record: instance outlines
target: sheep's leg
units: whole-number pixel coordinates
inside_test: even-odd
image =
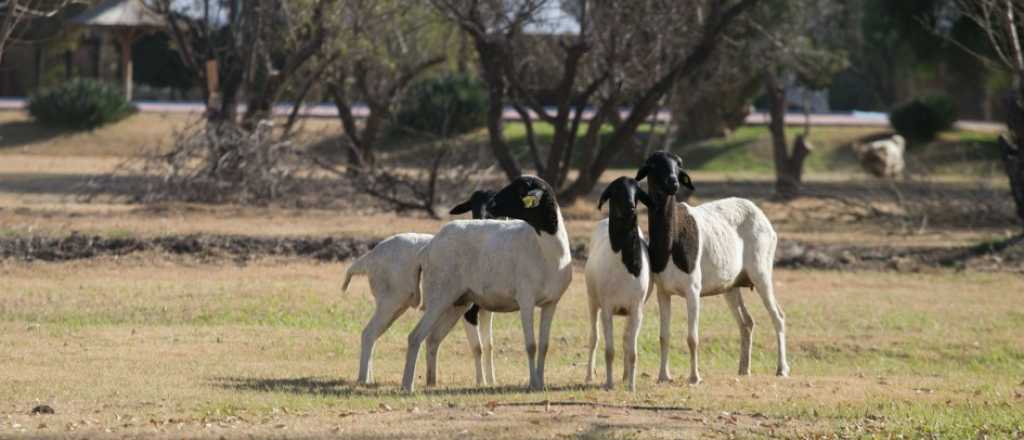
[[[625,364],[623,381],[627,383],[630,391],[635,393],[636,389],[635,383],[636,379],[637,349],[638,337],[643,317],[642,307],[642,303],[636,305],[628,316],[626,330],[623,335],[624,353],[624,364]]]
[[[435,386],[437,381],[437,359],[439,348],[441,343],[454,326],[465,311],[467,307],[452,307],[440,317],[433,330],[428,336],[427,341],[427,386]]]
[[[382,303],[378,303],[374,314],[362,332],[360,356],[360,363],[358,377],[358,382],[362,384],[369,384],[373,382],[372,359],[376,341],[383,333],[387,331],[396,319],[404,313],[408,308],[405,304],[401,304],[396,307],[386,305]]]
[[[669,361],[671,334],[671,294],[659,287],[658,292],[658,298],[660,318],[660,369],[658,382],[670,382],[672,379],[669,369]]]
[[[699,384],[701,380],[698,369],[699,327],[700,298],[699,296],[700,288],[692,289],[686,293],[687,304],[688,324],[688,333],[687,342],[690,353],[690,371],[689,384]]]
[[[540,335],[537,365],[538,389],[544,389],[544,379],[545,373],[546,357],[549,347],[550,335],[550,331],[556,307],[555,302],[541,307]]]
[[[541,388],[536,373],[536,355],[537,347],[534,333],[533,318],[534,307],[532,302],[529,304],[520,304],[520,309],[521,321],[524,337],[525,348],[528,360],[529,376],[529,390],[538,390]]]
[[[473,325],[467,321],[463,319],[463,328],[465,332],[475,364],[476,372],[476,383],[478,386],[485,385],[486,381],[484,375],[484,367],[482,363],[483,352],[482,348],[480,332],[478,326]]]
[[[754,323],[745,306],[741,294],[741,288],[733,288],[724,295],[731,313],[736,321],[739,328],[740,336],[740,346],[739,375],[750,375],[750,365],[752,341],[752,332],[754,327]]]
[[[775,298],[772,282],[771,274],[767,273],[752,277],[752,281],[766,308],[772,319],[777,338],[778,361],[777,376],[786,377],[789,375],[789,368],[786,355],[785,321],[785,315]]]
[[[444,312],[448,311],[449,307],[442,306],[438,307],[428,307],[426,312],[408,337],[408,341],[407,356],[403,374],[402,389],[407,392],[412,392],[414,388],[415,373],[417,360],[422,343],[429,335]]]
[[[605,388],[611,391],[614,387],[613,373],[614,351],[613,324],[613,315],[609,309],[603,308],[601,311],[601,317],[604,334],[605,349],[606,379]]]
[[[483,364],[485,384],[492,386],[496,384],[493,354],[493,313],[485,310],[480,310],[478,317],[478,332],[482,345]]]
[[[598,341],[598,325],[599,327],[598,318],[599,306],[592,299],[589,304],[590,320],[590,327],[589,356],[586,381],[588,383],[592,382],[596,373],[596,361]]]

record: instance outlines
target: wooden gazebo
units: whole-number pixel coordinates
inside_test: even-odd
[[[97,5],[72,18],[71,23],[84,27],[98,29],[105,32],[109,32],[119,44],[121,52],[121,68],[125,98],[130,101],[132,97],[132,83],[133,69],[131,48],[133,43],[141,36],[147,33],[164,29],[166,23],[163,17],[143,4],[142,0],[105,0]]]

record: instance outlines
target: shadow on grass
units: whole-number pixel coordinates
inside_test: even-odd
[[[42,142],[70,133],[70,131],[62,129],[43,126],[34,122],[28,121],[15,121],[0,124],[0,150],[28,146],[35,143]]]
[[[351,380],[314,377],[280,378],[260,378],[222,377],[211,380],[213,386],[236,391],[267,392],[342,397],[369,397],[404,396],[409,394],[403,392],[397,384],[379,384],[363,385]],[[419,382],[417,394],[432,396],[488,395],[528,393],[529,391],[525,385],[512,385],[469,387],[433,387],[425,388]],[[565,391],[582,391],[599,389],[598,385],[573,384],[549,386],[545,390],[554,392]]]
[[[0,173],[0,192],[20,194],[47,194],[80,195],[87,191],[99,195],[122,196],[133,196],[138,195],[140,189],[159,181],[159,177],[139,175],[100,176],[91,174],[45,174],[23,173]]]

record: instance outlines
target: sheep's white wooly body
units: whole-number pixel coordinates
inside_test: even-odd
[[[366,384],[373,382],[372,357],[376,340],[408,309],[418,307],[421,303],[418,253],[433,239],[432,234],[402,233],[387,238],[376,245],[371,251],[354,261],[346,272],[342,290],[347,292],[352,276],[362,274],[366,275],[376,304],[376,311],[362,332],[358,382]],[[494,383],[493,357],[483,355],[491,353],[490,322],[491,314],[482,310],[479,316],[479,329],[464,321],[466,333],[476,363],[478,384]],[[428,360],[428,376],[436,380],[436,356]],[[436,353],[441,337],[430,338],[428,353]]]
[[[609,219],[605,218],[598,223],[591,237],[585,271],[591,322],[590,356],[588,366],[587,382],[592,381],[595,373],[598,328],[597,317],[600,310],[604,331],[606,354],[606,387],[610,389],[614,386],[612,370],[612,361],[614,357],[614,343],[612,339],[612,315],[627,315],[627,327],[623,335],[623,340],[625,355],[623,380],[628,382],[629,390],[635,391],[636,340],[642,320],[642,308],[649,292],[651,281],[649,258],[645,250],[640,253],[640,268],[638,276],[629,272],[623,261],[622,255],[613,250],[609,233]],[[636,228],[637,238],[643,239],[642,231]]]
[[[563,220],[556,204],[557,228],[554,234],[537,230],[528,223],[520,220],[458,220],[447,223],[420,253],[425,309],[423,318],[410,335],[403,386],[406,391],[412,391],[419,345],[424,336],[439,326],[443,328],[460,315],[451,306],[472,303],[492,312],[520,311],[530,368],[530,388],[535,389],[543,388],[543,368],[551,322],[557,303],[571,282],[572,270],[568,239]],[[541,307],[541,322],[539,358],[535,360],[538,349],[533,334],[533,307]]]
[[[771,274],[777,240],[776,234],[766,216],[749,200],[738,198],[728,198],[695,206],[679,203],[696,221],[698,233],[698,251],[695,264],[699,269],[692,274],[687,274],[673,264],[669,264],[663,272],[657,275],[661,285],[667,286],[675,294],[679,289],[672,286],[691,286],[696,281],[700,288],[700,296],[708,296],[724,293],[731,288],[744,270],[756,273],[747,273],[752,280],[755,274]]]
[[[621,255],[613,251],[610,241],[608,227],[609,220],[605,218],[597,224],[591,237],[585,272],[588,291],[592,291],[597,294],[596,301],[600,306],[618,314],[623,314],[635,307],[638,300],[642,301],[645,297],[651,281],[649,259],[645,251],[641,256],[642,266],[639,277],[629,272],[623,263]],[[641,239],[643,233],[638,232]]]
[[[529,293],[534,301],[531,306],[557,302],[572,280],[567,235],[563,226],[556,235],[536,232],[529,224],[520,220],[455,220],[444,226],[430,245],[424,248],[422,263],[424,292],[448,290],[457,297],[466,294],[464,302],[478,304],[485,310],[507,312],[519,310],[518,292]]]

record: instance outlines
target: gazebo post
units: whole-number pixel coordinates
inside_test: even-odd
[[[130,29],[123,29],[116,33],[120,44],[121,54],[121,67],[123,83],[124,96],[127,101],[132,101],[133,95],[133,71],[132,48],[132,44],[135,40],[135,33]]]

